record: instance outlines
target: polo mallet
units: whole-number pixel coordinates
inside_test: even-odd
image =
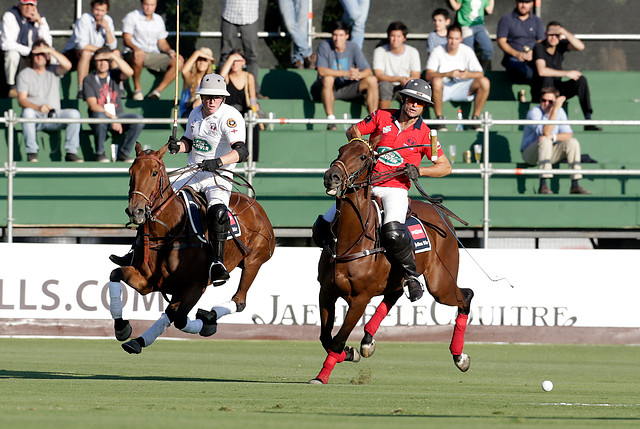
[[[437,145],[438,143],[437,130],[433,129],[432,128],[430,133],[431,147],[431,161],[433,162],[437,161],[438,157],[438,149]]]
[[[174,110],[174,114],[172,134],[172,138],[176,140],[177,134],[179,105],[179,66],[179,58],[180,52],[179,47],[180,33],[179,35],[180,21],[180,1],[178,0],[176,2],[176,66],[175,87]]]

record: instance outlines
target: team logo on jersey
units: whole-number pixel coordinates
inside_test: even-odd
[[[212,145],[211,147],[210,143],[203,139],[199,138],[195,138],[193,142],[193,148],[198,151],[201,152],[210,152],[212,149]]]
[[[229,118],[227,121],[227,126],[231,128],[235,128],[237,125],[236,121],[232,118]]]
[[[382,130],[382,133],[386,133],[385,134],[391,131],[392,128],[391,125],[386,125],[388,126],[384,126]]]
[[[393,167],[397,167],[403,165],[404,161],[403,157],[399,153],[399,151],[395,151],[386,153],[392,149],[389,147],[382,147],[378,146],[377,149],[378,153],[381,154],[379,161],[385,165]]]

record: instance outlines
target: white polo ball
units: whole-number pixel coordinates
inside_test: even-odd
[[[547,392],[551,391],[553,388],[553,384],[551,381],[547,380],[546,380],[542,382],[542,389]]]

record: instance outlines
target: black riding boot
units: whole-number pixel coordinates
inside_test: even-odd
[[[228,272],[224,264],[224,250],[229,228],[229,218],[227,212],[227,208],[222,204],[216,204],[208,209],[207,213],[208,223],[208,231],[210,244],[213,252],[213,261],[210,267],[209,274],[212,286],[219,286],[225,283],[230,277]]]
[[[324,248],[325,245],[330,243],[331,239],[331,223],[325,220],[322,215],[319,215],[312,228],[312,239],[314,243],[317,247]]]
[[[416,301],[422,297],[423,293],[422,287],[418,279],[420,274],[417,272],[416,265],[413,253],[413,242],[409,231],[405,224],[398,222],[390,222],[382,226],[382,233],[387,256],[391,261],[397,263],[403,269],[405,276],[404,286],[407,286],[409,293],[409,298],[411,302]]]
[[[122,267],[129,266],[133,265],[134,251],[135,243],[128,252],[128,253],[123,256],[119,256],[114,254],[110,255],[109,258],[113,263]]]

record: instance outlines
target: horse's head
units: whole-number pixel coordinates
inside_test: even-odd
[[[324,173],[324,184],[327,194],[331,196],[341,196],[359,180],[362,185],[375,164],[375,153],[369,143],[359,138],[355,138],[345,145],[340,148],[338,157],[331,163],[330,168]]]
[[[125,211],[132,223],[139,225],[144,223],[150,211],[163,200],[162,197],[165,191],[170,185],[164,164],[162,159],[167,150],[167,144],[157,151],[151,150],[144,150],[139,143],[136,143],[135,149],[136,153],[136,158],[130,168],[129,172],[130,176],[129,193],[129,204]]]

